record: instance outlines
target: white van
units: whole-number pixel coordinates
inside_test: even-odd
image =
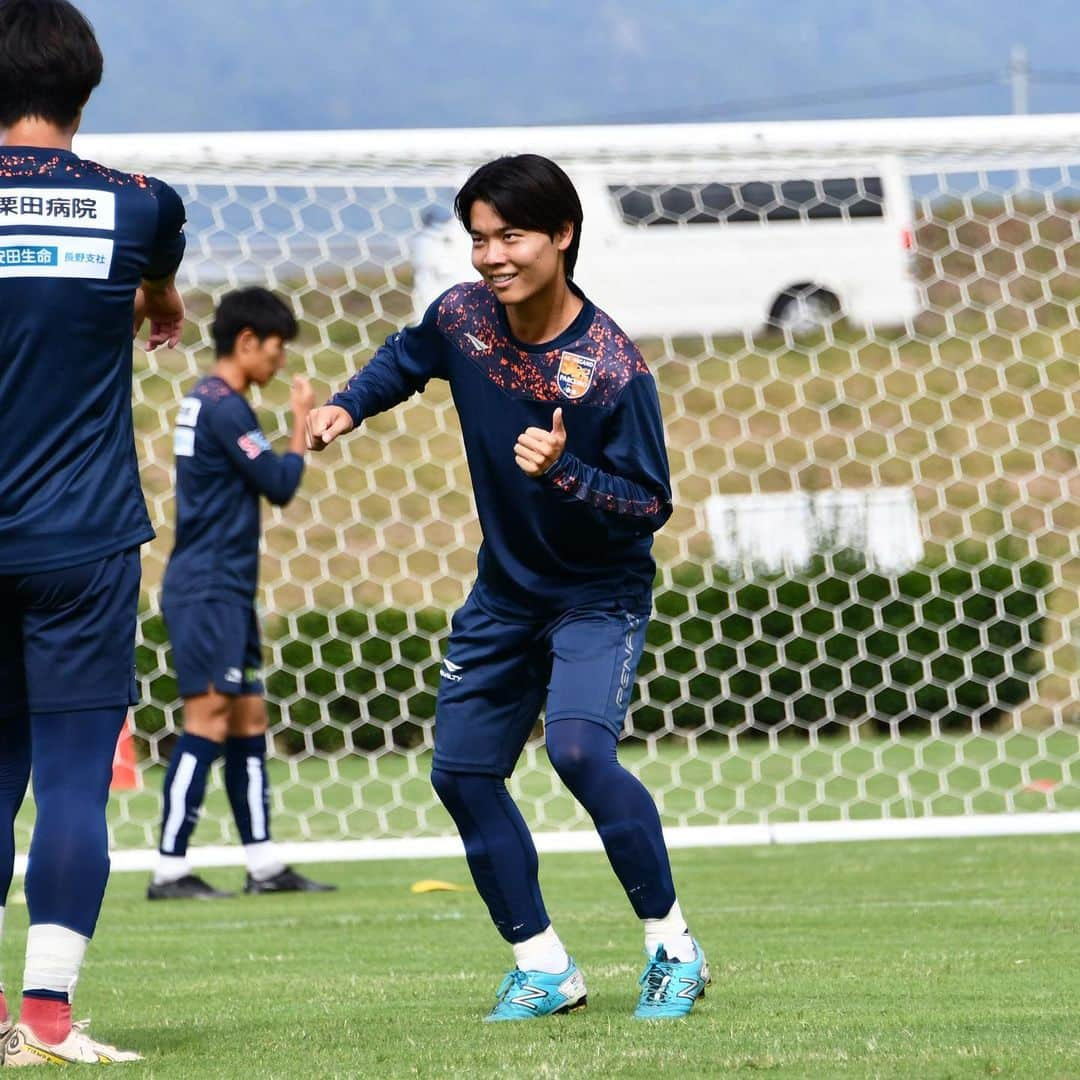
[[[912,273],[913,207],[908,181],[895,160],[810,167],[791,163],[769,164],[768,170],[726,169],[721,179],[706,179],[702,167],[650,164],[648,176],[631,178],[620,164],[584,167],[570,171],[584,206],[584,227],[575,280],[633,336],[741,331],[773,325],[797,334],[815,329],[840,314],[860,325],[897,325],[917,314],[918,294]],[[472,278],[469,237],[454,219],[422,228],[412,249],[417,313],[451,284]]]

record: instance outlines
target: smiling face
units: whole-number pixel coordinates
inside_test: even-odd
[[[506,222],[491,204],[478,199],[471,207],[469,229],[472,240],[472,264],[490,286],[503,304],[509,306],[527,304],[536,299],[552,295],[565,278],[564,255],[573,237],[573,226],[568,223],[553,237],[544,232],[516,227]]]

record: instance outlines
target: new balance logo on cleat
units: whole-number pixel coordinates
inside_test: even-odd
[[[510,999],[513,1004],[537,1011],[538,1007],[536,1002],[542,1001],[548,997],[548,991],[544,989],[526,983],[520,987],[519,992]]]
[[[539,1007],[537,1003],[546,1000],[550,995],[550,990],[526,982],[517,994],[511,999],[514,1004],[537,1011]],[[583,977],[579,970],[575,969],[569,977],[557,987],[557,992],[567,1001],[578,1003],[585,994],[585,986]]]
[[[554,974],[537,971],[512,970],[504,979],[499,989],[497,1002],[485,1021],[490,1022],[520,1020],[567,1013],[586,1006],[587,1000],[584,978],[572,959],[567,970]]]

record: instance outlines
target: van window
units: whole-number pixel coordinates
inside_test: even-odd
[[[694,183],[671,185],[608,186],[609,195],[614,199],[624,223],[636,227],[681,224],[756,223],[792,220],[810,220],[882,217],[884,213],[883,187],[880,176],[752,182],[737,183]]]

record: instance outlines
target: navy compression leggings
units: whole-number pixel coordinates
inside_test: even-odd
[[[549,758],[564,783],[593,819],[615,873],[640,919],[665,917],[676,900],[670,865],[656,804],[642,783],[617,762],[617,736],[604,726],[584,719],[561,719],[547,726],[546,742]],[[503,778],[490,775],[454,772],[436,768],[430,776],[436,792],[455,822],[463,839],[473,879],[501,935],[514,944],[543,931],[550,924],[539,888],[537,854],[524,819],[510,797]]]

